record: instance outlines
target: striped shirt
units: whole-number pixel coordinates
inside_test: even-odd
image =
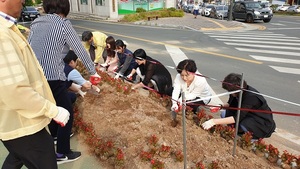
[[[44,71],[44,73],[48,81],[57,80],[61,80],[65,81],[66,77],[64,71],[64,64],[63,59],[71,48],[81,60],[85,66],[93,76],[96,72],[94,64],[89,55],[84,48],[79,37],[68,19],[62,17],[56,14],[48,14],[38,18],[33,21],[30,27],[30,34],[28,39],[29,43],[34,51],[38,60],[40,63]]]

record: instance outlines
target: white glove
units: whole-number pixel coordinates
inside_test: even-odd
[[[177,111],[179,109],[179,105],[178,107],[177,103],[176,103],[172,105],[171,110],[173,111]]]
[[[84,97],[86,93],[87,92],[84,92],[80,90],[77,92],[81,97],[85,98]]]
[[[213,119],[211,119],[207,121],[202,124],[202,127],[206,130],[207,130],[214,126],[215,125],[215,121],[214,123]]]
[[[100,74],[99,76],[97,72],[93,75],[90,76],[100,77]]]
[[[114,79],[118,79],[120,75],[118,72],[115,77],[114,78]]]
[[[69,119],[70,113],[65,108],[58,106],[57,105],[58,113],[53,119],[55,121],[60,125],[62,126],[60,127],[64,127],[68,121]]]
[[[109,65],[106,63],[100,64],[102,67],[107,67]]]
[[[132,74],[130,74],[128,75],[127,76],[128,79],[132,78]]]

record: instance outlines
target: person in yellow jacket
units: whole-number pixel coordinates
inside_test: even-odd
[[[68,122],[70,113],[65,109],[57,106],[48,83],[45,77],[42,69],[31,47],[16,25],[16,18],[19,18],[24,2],[24,0],[0,0],[0,61],[1,65],[0,76],[0,139],[8,151],[8,154],[2,165],[2,169],[16,168],[20,168],[24,165],[29,168],[58,169],[57,165],[54,145],[52,136],[47,132],[46,128],[52,119],[63,126]]]
[[[96,65],[104,63],[104,61],[102,57],[102,54],[106,46],[106,42],[107,35],[103,33],[97,31],[93,32],[89,31],[84,31],[82,34],[82,38],[83,44],[86,50],[87,50],[90,55],[91,59],[93,60]]]

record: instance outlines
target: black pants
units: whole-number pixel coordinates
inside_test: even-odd
[[[51,134],[53,137],[57,135],[57,153],[64,154],[66,154],[70,152],[70,134],[72,129],[73,121],[73,114],[74,114],[70,97],[69,97],[65,82],[66,81],[48,81],[57,105],[58,106],[62,107],[68,110],[70,114],[70,117],[68,123],[63,127],[59,126],[53,119],[51,122],[48,126]]]
[[[4,145],[7,149],[9,153],[5,160],[3,164],[2,169],[20,169],[24,165],[30,169],[58,169],[57,165],[55,152],[53,140],[52,138],[46,130],[47,129],[42,129],[42,130],[34,134],[15,139],[7,141],[2,141]]]

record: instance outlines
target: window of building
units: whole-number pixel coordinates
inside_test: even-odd
[[[103,1],[105,0],[95,0],[96,5],[101,6],[105,5],[103,3]]]
[[[88,4],[88,0],[81,0],[81,4],[86,5]]]

